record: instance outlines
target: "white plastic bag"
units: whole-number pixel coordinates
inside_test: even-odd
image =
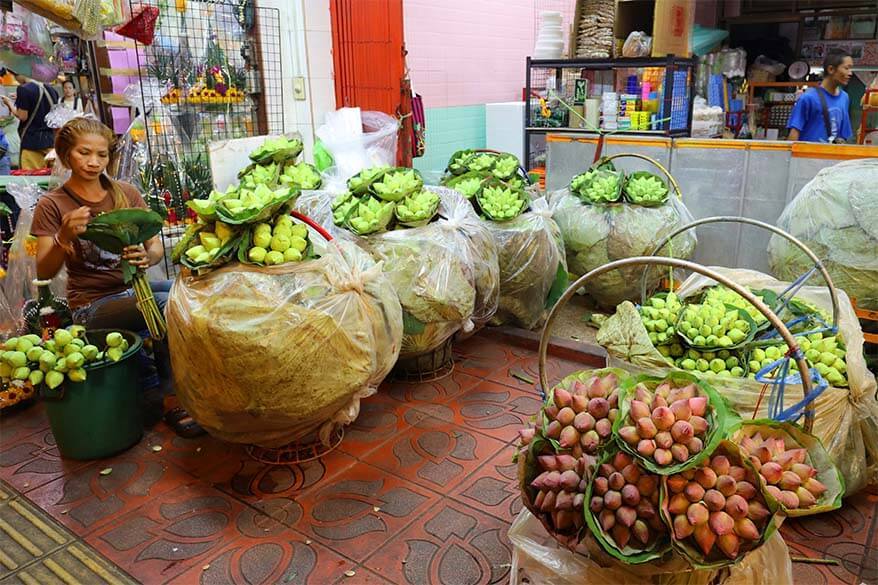
[[[499,271],[496,245],[484,223],[480,221],[468,201],[451,188],[427,187],[440,196],[439,219],[422,227],[397,230],[359,237],[334,225],[330,205],[336,194],[324,191],[304,192],[295,203],[296,210],[306,214],[340,240],[354,241],[369,252],[376,261],[382,261],[385,273],[397,292],[404,312],[404,333],[400,357],[405,358],[426,354],[438,348],[456,332],[470,333],[478,326],[490,320],[497,308],[499,293]]]
[[[642,57],[647,57],[651,55],[652,43],[652,37],[641,31],[632,31],[629,35],[623,45],[622,56],[627,58]]]
[[[396,164],[397,140],[399,124],[396,118],[381,112],[369,111],[362,111],[358,108],[344,108],[326,114],[326,122],[314,132],[334,159],[335,173],[339,181],[345,181],[354,174],[368,167],[384,165],[392,166]]]

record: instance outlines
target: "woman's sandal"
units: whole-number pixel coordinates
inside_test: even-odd
[[[179,436],[185,438],[196,438],[207,433],[191,416],[187,411],[182,408],[177,407],[170,410],[164,415],[164,420],[175,432]]]

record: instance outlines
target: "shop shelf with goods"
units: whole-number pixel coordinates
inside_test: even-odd
[[[662,136],[688,136],[691,125],[695,60],[669,55],[662,58],[582,59],[540,60],[528,58],[526,63],[524,164],[528,171],[544,167],[545,136],[553,133],[576,134],[612,134],[621,133]]]
[[[819,83],[815,81],[793,81],[789,82],[755,82],[749,84],[748,95],[748,104],[761,104],[761,111],[758,117],[758,126],[767,129],[777,129],[785,133],[788,121],[800,90],[809,87],[816,87]]]
[[[196,0],[179,7],[163,7],[151,46],[137,45],[137,71],[146,114],[138,129],[145,147],[137,174],[150,206],[168,217],[163,235],[166,251],[171,249],[192,217],[186,206],[187,200],[207,198],[213,186],[208,156],[211,142],[263,135],[280,135],[285,127],[281,75],[280,10],[229,0]],[[169,260],[164,263],[168,276],[173,276],[176,270]]]

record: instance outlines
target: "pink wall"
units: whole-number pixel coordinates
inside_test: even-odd
[[[414,90],[424,97],[426,107],[433,108],[520,100],[525,81],[525,58],[533,51],[537,16],[541,10],[556,10],[567,14],[565,25],[569,23],[575,2],[570,0],[404,0],[405,42]]]

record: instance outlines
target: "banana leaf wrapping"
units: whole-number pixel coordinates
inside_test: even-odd
[[[563,242],[559,228],[552,218],[552,210],[547,200],[541,197],[531,203],[531,210],[510,221],[504,222],[483,221],[493,239],[499,255],[500,281],[499,308],[492,322],[496,324],[511,324],[529,329],[533,329],[542,325],[555,302],[567,287],[567,266]]]
[[[445,188],[428,186],[424,188],[437,193],[441,200],[437,220],[422,227],[402,229],[359,237],[333,224],[331,204],[336,194],[323,191],[305,192],[296,202],[295,209],[307,215],[340,239],[353,241],[369,252],[376,261],[381,261],[385,274],[397,292],[404,314],[405,333],[402,344],[401,357],[412,357],[432,352],[458,331],[468,333],[491,319],[496,312],[499,294],[499,270],[496,247],[490,233],[476,215],[468,201],[455,191]]]
[[[742,549],[736,559],[729,559],[715,545],[706,557],[696,544],[692,536],[679,540],[671,530],[671,539],[674,549],[690,562],[692,566],[698,569],[718,569],[732,565],[740,561],[750,551],[757,550],[776,533],[782,523],[784,518],[779,509],[776,501],[769,497],[765,497],[761,491],[757,491],[755,499],[764,505],[770,512],[769,516],[756,525],[760,533],[760,539],[747,544],[746,549]],[[757,479],[755,470],[747,459],[742,457],[737,445],[733,442],[726,440],[722,440],[712,455],[723,455],[728,458],[732,465],[744,467],[747,473],[747,477],[754,486]],[[673,519],[668,508],[670,497],[668,493],[668,476],[664,476],[662,483],[662,500],[661,515],[668,526],[673,526]]]
[[[96,216],[89,221],[86,231],[80,234],[80,238],[91,241],[102,249],[115,254],[121,254],[125,247],[143,243],[155,236],[162,230],[163,220],[159,214],[151,210],[136,208],[118,209]],[[124,282],[129,282],[136,272],[136,268],[123,261],[121,266]]]
[[[512,567],[518,567],[510,575],[510,585],[540,584],[563,585],[580,585],[587,583],[606,585],[629,585],[635,583],[646,585],[746,585],[793,585],[792,566],[789,550],[779,532],[775,532],[763,545],[748,554],[737,564],[717,570],[693,569],[679,557],[662,564],[628,565],[618,562],[605,562],[599,557],[592,557],[568,550],[557,543],[543,528],[539,521],[527,510],[522,510],[507,533],[513,549]]]
[[[817,470],[816,478],[828,489],[820,497],[815,505],[806,509],[788,509],[782,503],[777,502],[786,517],[795,517],[819,514],[840,508],[845,490],[844,478],[834,464],[819,439],[790,423],[784,423],[768,419],[743,422],[729,437],[732,442],[739,444],[742,437],[751,437],[758,432],[763,438],[772,437],[783,438],[787,449],[794,448],[803,448],[807,450],[806,464],[810,465]]]
[[[676,565],[681,565],[678,559],[674,559],[671,550],[670,534],[665,525],[663,532],[657,532],[656,538],[640,549],[629,542],[624,548],[620,547],[609,533],[605,532],[594,513],[587,504],[585,511],[586,522],[592,534],[604,553],[628,565],[638,565],[646,563],[661,566],[664,562]],[[618,446],[611,444],[599,460],[598,465],[611,462],[618,451]],[[590,503],[593,495],[595,473],[587,486],[585,501]],[[656,481],[656,490],[660,490],[660,476],[652,474]],[[649,471],[638,464],[641,475],[650,475]],[[660,509],[662,505],[660,493],[657,502],[656,511]]]
[[[688,372],[672,371],[666,376],[658,377],[643,375],[630,377],[622,384],[620,400],[620,412],[614,424],[613,431],[618,443],[623,450],[634,456],[638,463],[650,471],[662,475],[674,474],[697,466],[708,457],[727,434],[729,427],[737,423],[738,419],[734,413],[730,413],[725,402],[713,387]],[[619,429],[624,426],[633,424],[628,420],[631,404],[637,385],[642,384],[652,393],[663,381],[670,381],[675,388],[692,384],[696,385],[699,396],[708,396],[708,407],[704,417],[708,423],[708,428],[703,440],[703,450],[683,462],[678,462],[668,465],[660,465],[651,458],[642,456],[637,450],[619,437]]]
[[[692,216],[679,199],[671,197],[666,204],[656,207],[648,207],[623,203],[583,205],[567,188],[550,194],[549,199],[555,210],[553,218],[558,225],[564,240],[568,269],[572,275],[580,276],[608,262],[629,257],[650,255],[659,240],[681,226],[692,221]],[[639,300],[641,279],[644,269],[648,270],[647,286],[654,290],[667,271],[660,268],[646,268],[641,265],[608,272],[591,281],[583,288],[600,306],[613,307],[625,300]],[[678,236],[658,254],[689,259],[694,253],[696,242],[695,233],[691,230]]]
[[[262,268],[235,263],[200,277],[181,277],[170,292],[166,310],[173,370],[180,403],[211,434],[226,441],[272,447],[318,439],[327,444],[333,430],[356,419],[361,399],[372,394],[397,360],[402,338],[402,313],[397,296],[378,264],[356,246],[342,242],[318,259]]]
[[[844,476],[846,495],[855,493],[871,483],[878,482],[878,403],[875,398],[877,383],[874,375],[868,370],[863,354],[864,339],[861,327],[848,296],[839,289],[839,334],[845,342],[848,388],[829,387],[811,403],[815,411],[813,433],[825,447],[831,459]],[[649,341],[648,334],[634,305],[625,301],[601,326],[595,340],[609,352],[611,365],[660,375],[670,370],[668,363]],[[768,418],[768,399],[761,399],[764,384],[750,379],[719,377],[707,374],[702,377],[711,382],[734,410],[745,417]],[[716,271],[738,283],[756,290],[768,289],[780,293],[790,285],[757,271],[711,267]],[[831,312],[830,292],[824,287],[804,286],[795,295],[826,312]],[[693,295],[716,283],[696,273],[684,281],[677,293],[681,299]],[[784,397],[784,409],[802,400],[801,385],[787,384]]]

